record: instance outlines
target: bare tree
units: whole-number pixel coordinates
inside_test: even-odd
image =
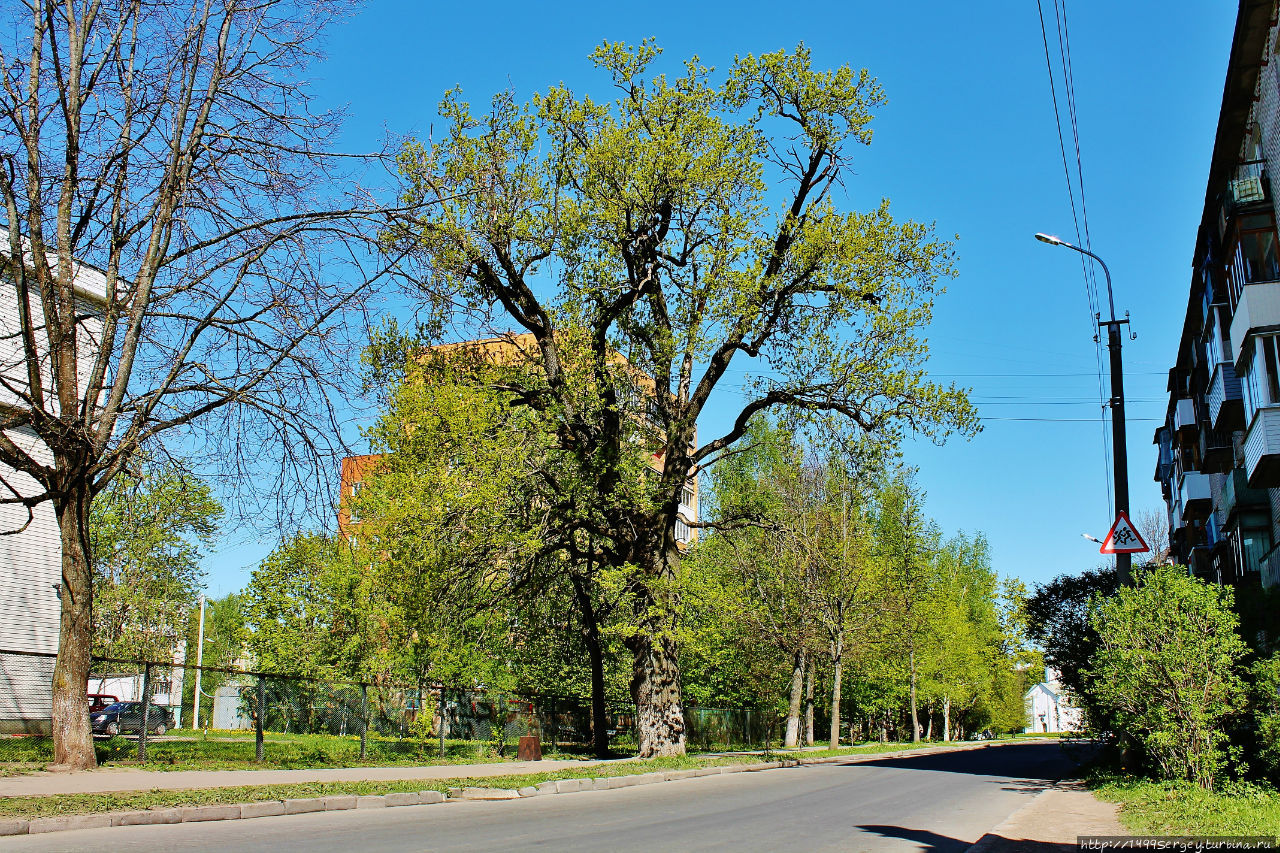
[[[316,38],[326,22],[347,9],[337,0],[26,0],[0,15],[9,37],[0,45],[0,198],[7,228],[0,272],[12,311],[0,365],[0,462],[35,482],[31,489],[4,482],[3,502],[26,509],[51,501],[63,545],[59,651],[53,677],[55,764],[72,770],[96,763],[83,699],[90,662],[92,587],[86,521],[96,496],[141,448],[202,425],[210,452],[236,462],[233,474],[255,473],[261,486],[312,466],[325,441],[336,436],[333,362],[351,342],[342,333],[376,273],[363,246],[385,214],[351,187],[357,170],[369,169],[370,159],[342,157],[330,150],[337,116],[313,110],[301,73],[316,58]],[[265,460],[278,461],[263,485]]]
[[[1169,519],[1167,513],[1162,509],[1147,509],[1140,512],[1138,519],[1138,528],[1150,550],[1148,554],[1143,555],[1149,563],[1156,565],[1168,564],[1172,560],[1169,532]]]

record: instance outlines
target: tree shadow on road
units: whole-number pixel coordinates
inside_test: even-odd
[[[997,777],[1010,777],[1019,784],[1018,790],[1025,790],[1027,785],[1036,784],[1047,785],[1064,776],[1078,764],[1064,755],[1057,744],[1027,744],[914,756],[908,755],[881,759],[841,762],[835,762],[836,766],[863,768],[879,767],[957,773]]]
[[[1076,845],[1004,838],[1000,836],[986,835],[976,846],[967,841],[927,831],[884,825],[859,825],[857,829],[877,834],[887,838],[897,838],[920,844],[920,849],[929,853],[963,853],[971,848],[977,853],[1069,853],[1076,850]]]

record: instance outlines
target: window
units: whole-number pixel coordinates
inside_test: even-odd
[[[1244,353],[1244,372],[1241,377],[1247,424],[1251,422],[1258,409],[1267,406],[1280,405],[1280,361],[1276,358],[1280,350],[1275,335],[1262,335],[1256,337],[1247,344]]]
[[[688,543],[692,539],[691,529],[686,522],[677,517],[675,525],[675,537],[678,542],[683,543]]]
[[[359,523],[359,513],[357,504],[353,503],[349,503],[348,508],[349,518],[352,523]],[[350,494],[353,501],[358,497],[363,488],[363,482],[357,481],[351,484],[350,489]]]
[[[692,489],[686,486],[682,492],[681,502],[684,506],[692,508],[694,505],[694,501],[695,497]]]
[[[1280,279],[1280,256],[1277,252],[1277,239],[1273,217],[1269,214],[1256,214],[1242,217],[1239,223],[1233,251],[1227,256],[1232,259],[1228,270],[1232,306],[1238,304],[1245,285],[1258,282],[1275,281]]]

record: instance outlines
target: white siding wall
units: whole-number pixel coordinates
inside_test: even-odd
[[[60,605],[55,585],[61,582],[60,538],[52,505],[47,502],[34,507],[32,522],[19,532],[28,517],[24,507],[0,504],[0,649],[57,653]],[[51,703],[52,659],[0,655],[0,732],[48,732]],[[14,334],[18,331],[16,291],[11,282],[0,279],[0,370],[10,382],[25,375],[21,347]],[[101,310],[99,304],[82,299],[81,312],[86,318],[81,326],[79,375],[81,383],[86,383],[101,331]],[[23,428],[7,432],[13,441],[43,463],[50,461],[48,450],[30,429]],[[0,464],[0,476],[25,497],[41,493],[34,480]],[[17,401],[13,394],[0,385],[0,405],[12,407]],[[79,281],[76,290],[93,294],[93,288],[82,288]],[[8,497],[9,491],[0,485],[0,493]]]

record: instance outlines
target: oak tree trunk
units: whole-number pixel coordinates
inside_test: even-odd
[[[805,668],[805,656],[803,650],[796,650],[793,656],[793,669],[790,688],[789,702],[784,743],[784,747],[793,748],[799,745],[800,735],[801,710],[803,695]]]
[[[811,663],[806,669],[805,676],[805,743],[810,746],[814,745],[815,740],[814,723],[814,680],[813,671],[814,667]]]
[[[831,652],[833,667],[833,676],[829,746],[832,750],[839,748],[841,684],[842,678],[842,661],[843,647],[842,640],[837,640],[831,644]]]
[[[91,618],[92,582],[89,542],[87,537],[90,495],[76,495],[74,488],[67,497],[53,501],[60,532],[62,579],[60,591],[61,605],[58,653],[52,677],[52,724],[55,748],[54,765],[59,769],[74,770],[89,769],[97,765],[86,702],[87,684],[91,663]]]
[[[632,696],[636,706],[636,731],[640,758],[683,755],[686,750],[686,729],[675,643],[669,634],[650,631],[639,631],[626,640],[634,656],[634,669],[631,684]]]

